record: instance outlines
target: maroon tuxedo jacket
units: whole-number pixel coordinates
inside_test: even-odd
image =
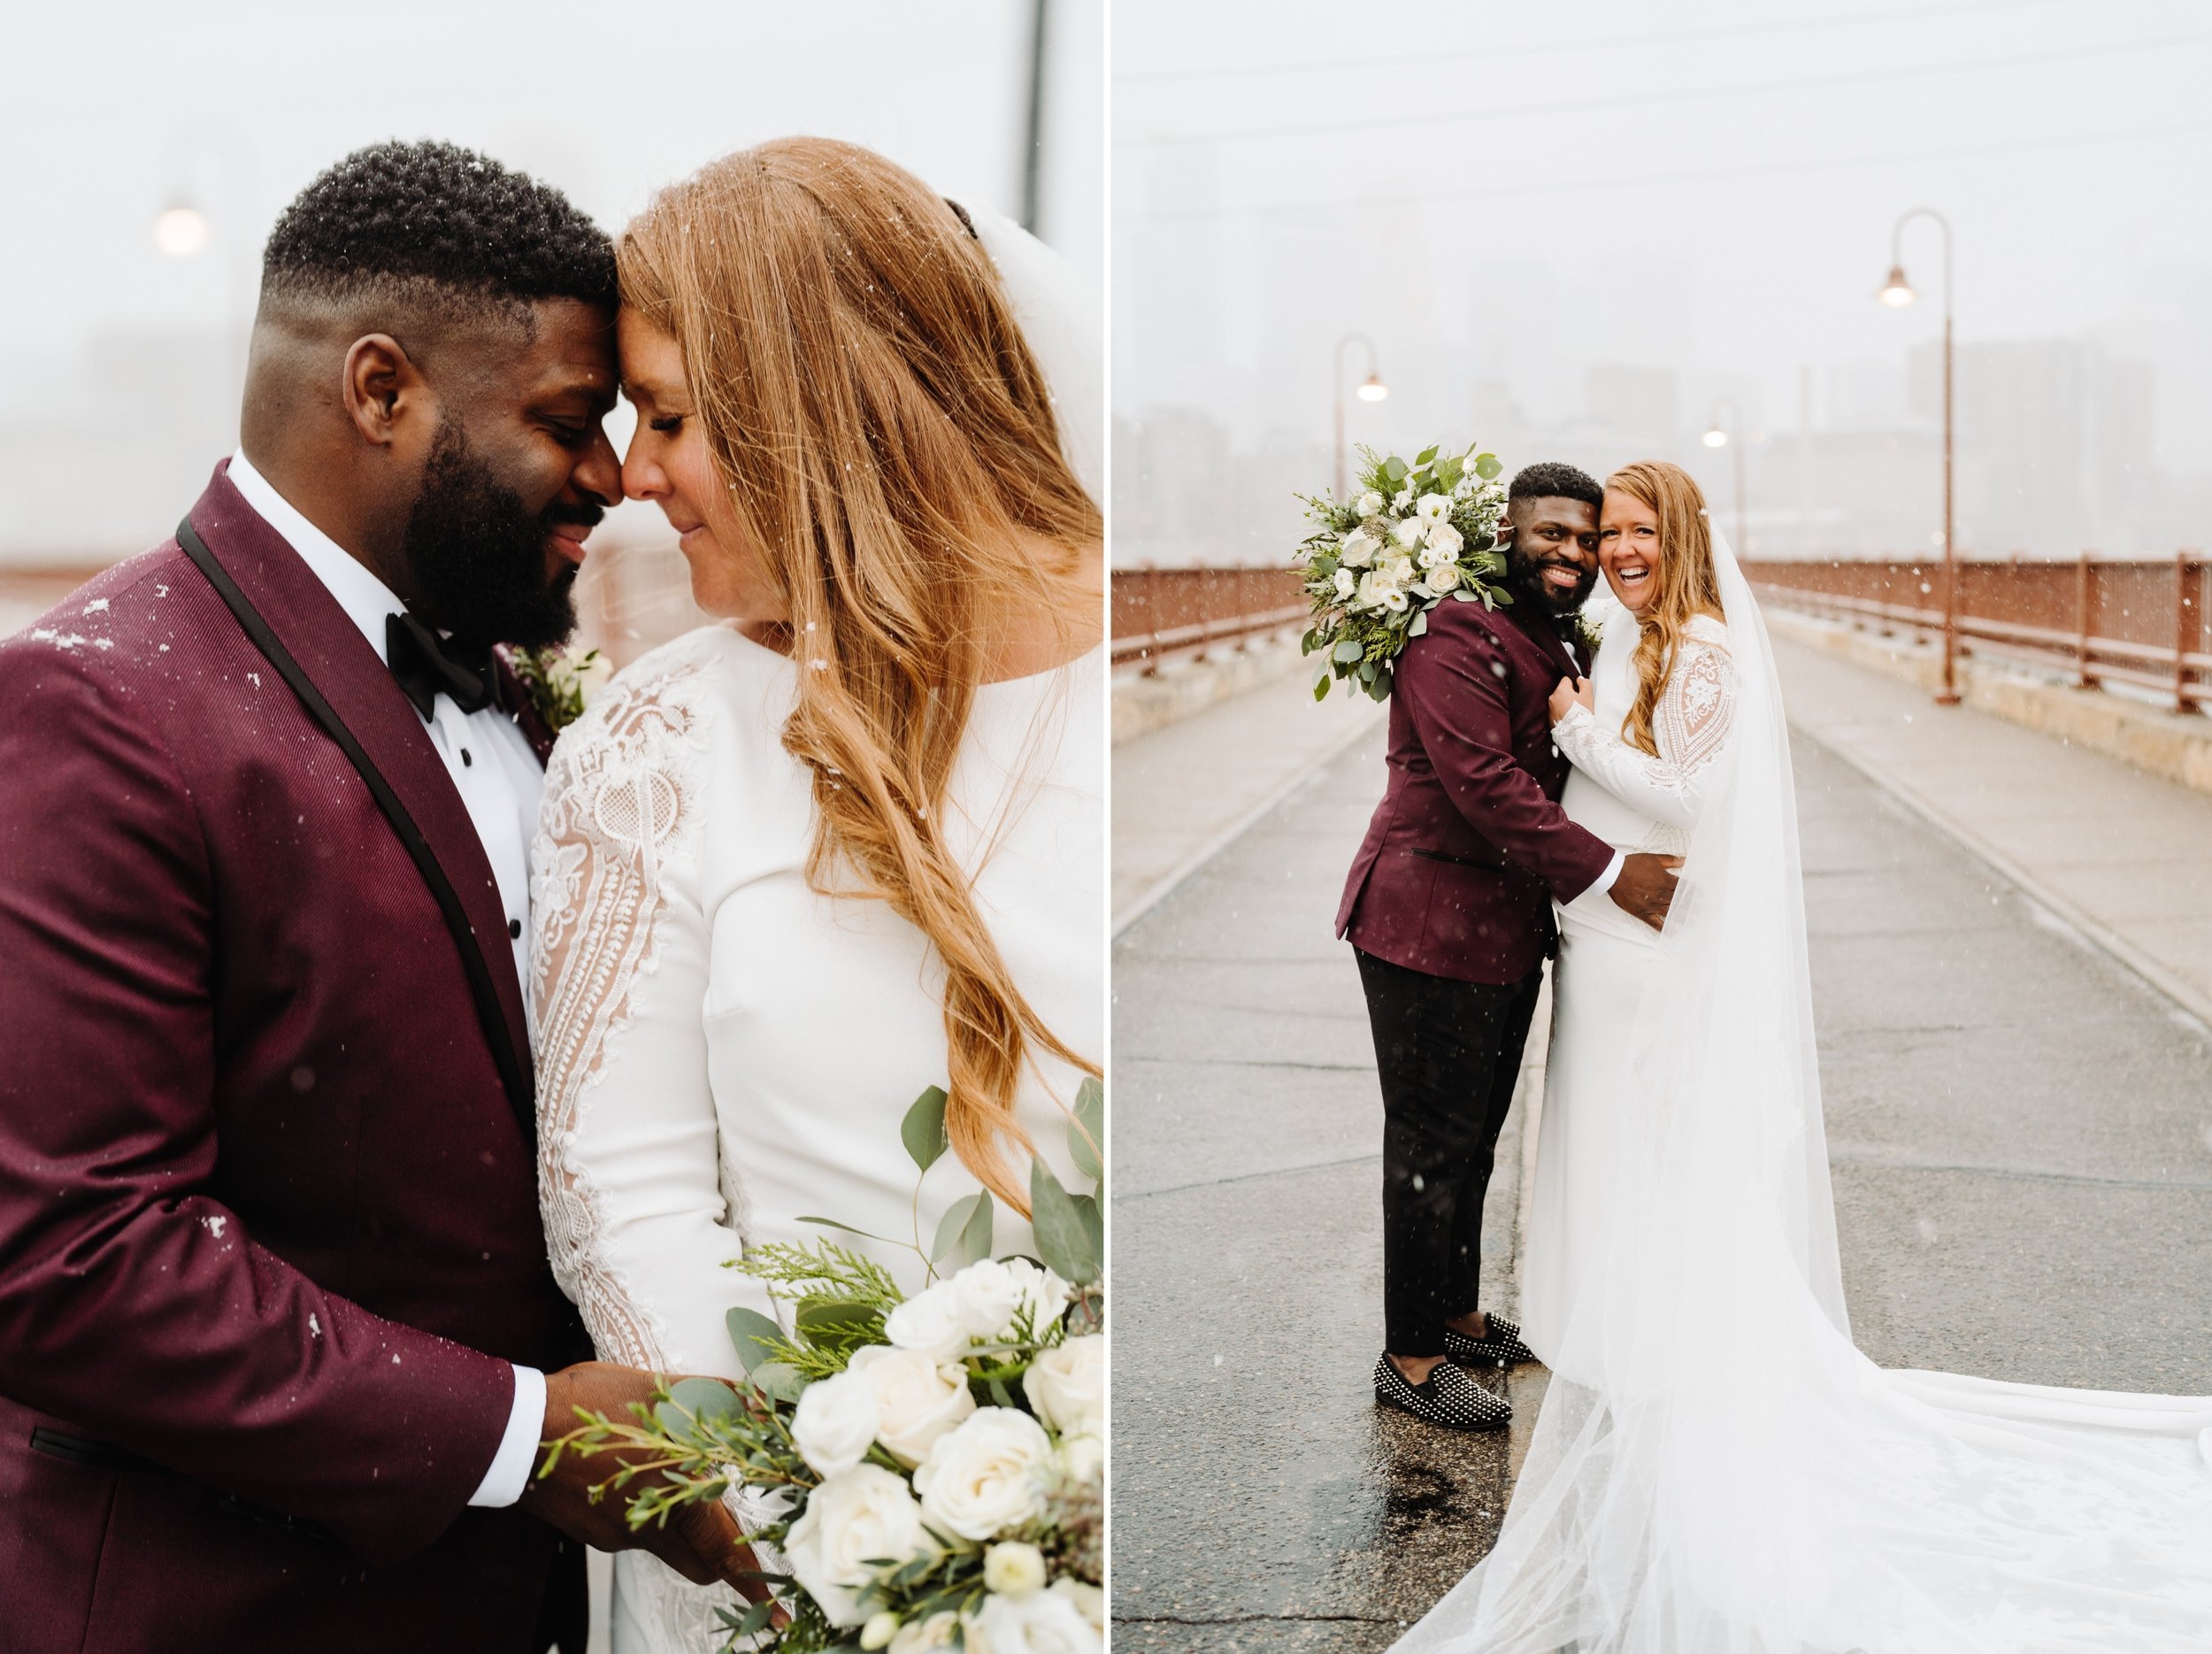
[[[0,1649],[13,1654],[187,1650],[528,1650],[581,1606],[580,1553],[519,1511],[469,1509],[511,1412],[511,1361],[552,1369],[588,1350],[549,1272],[537,1205],[524,1008],[494,877],[464,806],[410,703],[335,600],[219,473],[190,515],[202,541],[384,777],[452,887],[478,956],[479,1016],[465,956],[419,866],[350,761],[175,540],[103,574],[0,649]]]
[[[1551,742],[1548,698],[1563,675],[1586,668],[1564,644],[1526,601],[1493,612],[1477,601],[1446,600],[1431,610],[1426,635],[1409,642],[1397,663],[1390,701],[1387,789],[1351,868],[1336,920],[1338,933],[1366,953],[1427,974],[1492,985],[1517,981],[1539,967],[1555,937],[1551,900],[1571,901],[1602,874],[1614,852],[1603,842],[1568,819],[1557,804],[1571,766]]]

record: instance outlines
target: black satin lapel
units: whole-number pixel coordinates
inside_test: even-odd
[[[179,543],[208,578],[252,641],[353,765],[422,874],[455,940],[488,1043],[525,1135],[535,1142],[534,1087],[520,990],[497,884],[474,826],[404,694],[310,570],[220,476],[179,529]]]

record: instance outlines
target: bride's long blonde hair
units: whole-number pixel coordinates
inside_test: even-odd
[[[760,554],[789,614],[798,696],[782,743],[810,772],[817,822],[806,875],[818,892],[880,899],[925,934],[944,966],[949,1064],[946,1126],[952,1150],[991,1191],[1026,1215],[1027,1176],[1009,1165],[1009,1143],[1033,1151],[1014,1113],[1023,1071],[1042,1054],[1099,1076],[1098,1061],[1071,1050],[1042,1021],[1014,982],[941,830],[948,782],[986,665],[987,627],[1010,616],[1064,616],[1068,582],[1102,535],[1102,514],[1064,459],[1048,385],[1010,309],[995,265],[959,213],[911,174],[865,149],[822,139],[792,137],[727,156],[661,192],[619,238],[620,300],[676,339],[706,440],[739,527]]]
[[[1654,599],[1639,618],[1642,626],[1632,659],[1639,675],[1639,691],[1622,727],[1623,739],[1653,757],[1659,756],[1652,725],[1656,706],[1679,654],[1681,640],[1690,620],[1700,612],[1719,616],[1722,612],[1706,502],[1697,483],[1680,467],[1662,460],[1627,464],[1607,478],[1603,488],[1625,493],[1652,511],[1659,522]]]

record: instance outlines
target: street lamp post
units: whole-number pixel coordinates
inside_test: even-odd
[[[1918,296],[1907,281],[1901,261],[1901,235],[1906,224],[1917,216],[1931,219],[1941,228],[1943,244],[1943,541],[1944,571],[1942,689],[1935,699],[1941,704],[1957,704],[1961,698],[1956,688],[1957,613],[1957,567],[1955,545],[1954,468],[1953,233],[1947,219],[1936,210],[1922,207],[1908,211],[1897,221],[1893,233],[1893,266],[1878,296],[1883,304],[1900,308],[1912,304]]]
[[[1713,417],[1702,440],[1705,446],[1712,449],[1731,448],[1733,465],[1735,538],[1734,552],[1740,559],[1748,555],[1746,501],[1743,422],[1740,406],[1732,398],[1722,398],[1715,404]],[[1723,408],[1729,410],[1730,424],[1724,426],[1720,414]]]
[[[1347,454],[1344,356],[1346,347],[1356,342],[1365,350],[1370,373],[1355,392],[1361,400],[1375,404],[1386,399],[1389,393],[1376,370],[1376,352],[1371,340],[1363,334],[1350,332],[1337,340],[1333,355],[1333,388],[1334,398],[1335,498],[1343,499],[1347,492]]]

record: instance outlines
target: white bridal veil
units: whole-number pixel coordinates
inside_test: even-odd
[[[1497,1546],[1397,1647],[1409,1654],[2099,1654],[2212,1649],[2212,1473],[2200,1435],[2212,1429],[2212,1400],[2056,1389],[1877,1367],[1851,1344],[1844,1304],[1819,1096],[1788,734],[1769,636],[1741,568],[1715,531],[1720,587],[1741,696],[1663,939],[1670,968],[1618,1036],[1635,1042],[1648,1093],[1636,1100],[1604,1258],[1576,1306],[1552,1381]]]
[[[1105,499],[1103,312],[1101,296],[1068,260],[1015,223],[988,209],[966,208],[982,245],[997,269],[1010,307],[1050,391],[1064,456],[1087,492],[1102,506]]]

